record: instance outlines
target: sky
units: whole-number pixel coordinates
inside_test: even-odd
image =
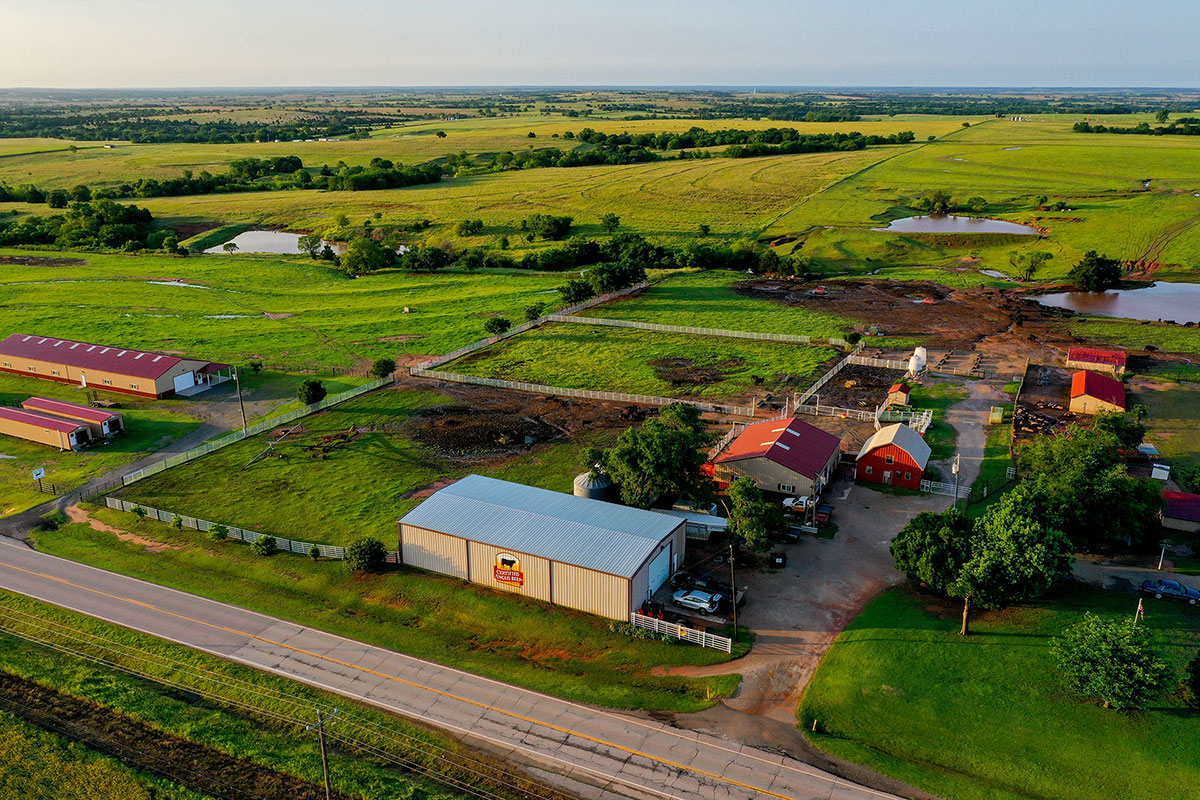
[[[1144,5],[1115,0],[1011,0],[1001,3],[972,0],[791,0],[589,0],[204,0],[0,0],[0,87],[24,87],[449,86],[578,85],[601,86],[781,86],[1200,87],[1200,19],[1195,0],[1159,0]]]

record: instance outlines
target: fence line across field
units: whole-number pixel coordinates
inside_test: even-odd
[[[687,399],[568,388],[491,378],[413,367],[411,371],[413,376],[499,388],[538,394],[636,404],[662,406],[673,404],[686,404],[708,411],[739,416],[755,417],[757,406],[739,407]]]
[[[122,479],[123,485],[128,485],[175,466],[181,465],[202,456],[263,432],[312,414],[392,383],[394,378],[389,376],[374,380],[341,393],[327,397],[316,403],[257,422],[242,430],[236,430],[179,454],[173,455],[139,470],[126,474]]]
[[[660,634],[669,636],[705,647],[717,649],[730,654],[732,647],[732,639],[720,636],[633,612],[630,616],[630,623],[638,628],[644,628]]]
[[[548,321],[553,322],[629,328],[662,332],[780,342],[788,343],[828,345],[846,347],[850,345],[841,338],[818,339],[805,335],[756,332],[671,325],[607,318],[572,316],[560,312],[544,317]]]

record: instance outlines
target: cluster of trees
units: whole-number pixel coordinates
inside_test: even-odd
[[[153,216],[148,210],[132,205],[122,205],[106,198],[89,201],[72,201],[63,213],[45,217],[33,216],[22,218],[0,228],[0,245],[51,244],[63,247],[100,247],[138,250],[148,247],[186,254],[186,249],[179,248],[177,238],[170,231],[153,231]]]
[[[1180,118],[1168,125],[1153,127],[1148,122],[1142,122],[1135,126],[1124,127],[1108,126],[1101,124],[1092,124],[1085,121],[1075,123],[1073,130],[1077,133],[1100,133],[1154,135],[1158,136],[1167,135],[1200,135],[1200,118],[1184,117]],[[1166,122],[1165,117],[1158,120],[1162,122]]]
[[[399,164],[395,164],[389,160],[375,158],[368,167],[341,165],[336,173],[324,166],[318,176],[311,181],[311,188],[321,189],[357,191],[387,189],[439,182],[443,176],[443,168],[439,165],[431,163],[409,167]]]
[[[936,190],[931,193],[923,195],[910,204],[911,208],[925,214],[945,214],[964,211],[972,213],[983,213],[989,207],[986,199],[980,196],[973,196],[964,200],[958,200],[952,197],[949,193],[942,190]]]
[[[1045,251],[1035,251],[1024,253],[1015,250],[1009,252],[1009,263],[1016,270],[1023,281],[1031,281],[1040,270],[1043,265],[1053,258],[1053,254]]]
[[[556,241],[564,239],[569,235],[573,222],[573,218],[568,216],[559,216],[537,213],[520,220],[519,229],[542,239]]]
[[[1070,279],[1076,286],[1085,291],[1102,291],[1119,285],[1122,277],[1122,268],[1118,261],[1099,254],[1095,250],[1086,252],[1084,256],[1071,270],[1068,275]]]

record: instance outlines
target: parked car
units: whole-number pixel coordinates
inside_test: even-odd
[[[705,614],[714,614],[723,600],[723,595],[716,593],[712,593],[696,589],[676,591],[672,596],[673,603],[679,607],[696,611]]]
[[[834,512],[834,507],[829,504],[821,504],[817,506],[815,517],[817,523],[825,523],[830,521]]]
[[[1200,601],[1200,591],[1184,585],[1177,581],[1166,579],[1144,580],[1140,592],[1145,596],[1151,596],[1157,599],[1163,599],[1186,603],[1190,605],[1197,605]]]

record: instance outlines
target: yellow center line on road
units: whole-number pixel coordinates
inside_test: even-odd
[[[405,679],[243,631],[187,616],[135,599],[109,593],[73,582],[67,579],[9,564],[1,566],[98,595],[144,608],[189,622],[241,636],[407,686],[429,692],[485,710],[582,739],[663,765],[782,800],[795,800],[792,796],[784,795],[695,767],[653,755],[571,729],[487,704]]]

